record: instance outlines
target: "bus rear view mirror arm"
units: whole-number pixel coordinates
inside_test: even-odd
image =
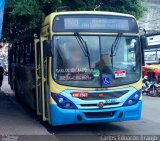
[[[44,54],[48,57],[52,57],[53,53],[52,55],[52,48],[51,50],[52,45],[52,41],[51,40],[48,40],[44,41],[43,48],[44,46]]]
[[[141,45],[143,49],[145,49],[149,46],[148,45],[147,37],[143,35],[141,37]]]
[[[142,58],[142,64],[144,67],[145,63],[144,54],[144,50],[148,48],[148,46],[147,37],[143,35],[141,37],[141,52],[142,56],[141,54]]]

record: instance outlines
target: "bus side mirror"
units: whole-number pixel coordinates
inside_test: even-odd
[[[45,40],[43,43],[44,55],[48,57],[52,57],[52,48],[51,50],[52,46],[52,41],[50,40]]]
[[[143,35],[142,35],[140,39],[141,39],[141,49],[142,63],[143,67],[145,64],[144,51],[144,50],[148,48],[148,44],[147,37]]]
[[[149,46],[148,45],[147,37],[143,35],[141,37],[141,47],[142,45],[143,49],[145,49]]]

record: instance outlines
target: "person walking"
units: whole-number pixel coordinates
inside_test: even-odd
[[[1,90],[2,83],[3,81],[4,69],[4,63],[1,59],[0,61],[0,92]]]

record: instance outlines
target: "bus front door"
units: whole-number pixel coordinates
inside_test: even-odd
[[[41,62],[40,47],[40,41],[39,39],[35,39],[34,41],[35,53],[35,67],[36,83],[36,109],[37,115],[42,115],[42,102],[41,104],[42,98],[42,91],[41,76]]]
[[[41,77],[42,93],[42,113],[43,121],[47,121],[50,122],[50,116],[49,107],[50,97],[49,93],[50,95],[49,87],[47,83],[47,81],[48,77],[47,79],[48,74],[47,76],[48,71],[47,58],[47,57],[44,50],[44,44],[47,39],[46,37],[41,37],[40,40],[40,52],[41,56],[40,54],[41,58]]]
[[[41,37],[40,40],[36,39],[35,42],[35,55],[36,75],[36,92],[37,108],[37,114],[42,116],[43,121],[50,121],[49,110],[49,87],[47,83],[47,56],[45,54],[43,49],[44,49],[43,45],[45,40],[47,40],[47,38],[43,37]]]

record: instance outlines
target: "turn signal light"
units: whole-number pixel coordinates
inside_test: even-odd
[[[104,95],[105,94],[101,93],[97,96],[102,97],[104,97]]]

